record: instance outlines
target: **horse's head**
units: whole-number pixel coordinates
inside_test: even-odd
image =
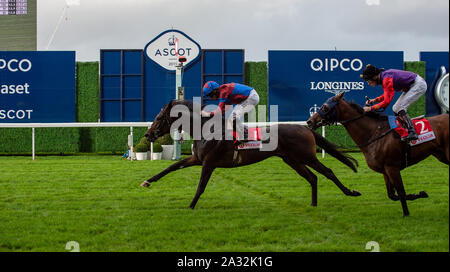
[[[148,141],[153,142],[158,138],[170,132],[170,128],[172,121],[170,115],[170,111],[175,101],[171,101],[171,102],[165,105],[161,110],[154,120],[152,126],[147,130],[148,131],[144,134]]]
[[[328,99],[321,107],[318,112],[311,116],[307,121],[307,126],[312,129],[316,129],[322,126],[332,124],[338,122],[338,115],[336,107],[338,106],[345,93],[346,92],[342,92],[335,96]]]

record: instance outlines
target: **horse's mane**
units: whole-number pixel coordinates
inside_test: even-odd
[[[382,113],[373,111],[368,112],[364,112],[364,110],[359,104],[354,101],[348,101],[349,105],[356,110],[357,110],[358,113],[363,114],[366,116],[379,120],[384,121],[388,119],[388,116]]]

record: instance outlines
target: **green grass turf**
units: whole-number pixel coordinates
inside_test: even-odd
[[[408,202],[411,216],[403,217],[400,203],[388,199],[382,175],[375,173],[368,168],[361,153],[353,153],[360,163],[359,172],[355,173],[330,156],[322,160],[348,188],[359,190],[363,195],[359,197],[346,197],[332,182],[318,174],[318,207],[311,207],[310,185],[278,158],[271,158],[258,164],[234,169],[216,169],[195,210],[188,208],[198,184],[200,167],[186,168],[170,174],[148,188],[139,187],[141,182],[169,166],[172,161],[126,161],[117,156],[99,156],[39,157],[33,162],[30,157],[0,157],[0,251],[64,251],[67,241],[78,241],[81,251],[299,251],[365,251],[366,242],[377,241],[381,251],[449,251],[449,168],[432,157],[402,172],[407,193],[416,193],[424,189],[431,197]]]

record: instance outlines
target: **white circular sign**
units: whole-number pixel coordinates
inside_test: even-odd
[[[193,61],[199,57],[201,50],[200,46],[193,40],[182,32],[177,30],[169,30],[162,33],[146,45],[144,50],[148,58],[149,58],[165,69],[172,71],[175,71],[178,64],[178,57],[184,57],[187,59],[183,66],[188,66]]]

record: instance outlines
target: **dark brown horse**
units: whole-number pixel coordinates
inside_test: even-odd
[[[200,181],[195,196],[190,205],[193,209],[204,190],[215,168],[232,168],[252,164],[273,156],[279,156],[287,164],[308,181],[312,188],[312,206],[317,206],[317,176],[305,166],[312,168],[334,182],[345,195],[352,196],[360,196],[359,192],[350,190],[341,183],[330,169],[324,166],[316,157],[316,144],[337,159],[356,172],[357,161],[352,158],[338,151],[335,146],[320,135],[303,126],[297,125],[279,124],[278,129],[278,144],[274,151],[260,151],[259,149],[239,150],[237,160],[234,159],[235,153],[233,146],[233,141],[223,140],[194,140],[193,150],[194,155],[176,162],[165,170],[142,183],[141,186],[148,187],[150,183],[155,182],[170,172],[187,167],[198,165],[202,166]],[[193,101],[172,101],[164,107],[155,119],[151,127],[145,135],[149,141],[153,142],[159,137],[169,133],[171,126],[179,117],[171,117],[170,113],[173,106],[182,105],[188,109],[190,128],[182,128],[192,136],[195,135],[193,126],[194,122],[201,120],[202,127],[209,118],[200,118],[200,111],[196,112]]]
[[[428,197],[427,193],[422,191],[417,194],[406,194],[404,188],[400,171],[409,166],[417,163],[432,155],[445,164],[449,164],[449,114],[443,114],[427,118],[435,134],[436,139],[409,148],[406,142],[401,142],[399,137],[389,129],[389,125],[387,116],[374,112],[364,113],[363,109],[355,103],[351,102],[350,103],[343,99],[344,92],[329,99],[323,104],[318,113],[315,113],[307,122],[308,126],[314,130],[321,126],[339,122],[343,124],[350,136],[364,154],[367,163],[370,168],[375,171],[383,174],[389,198],[395,201],[400,200],[405,217],[409,214],[406,200],[412,200]]]

